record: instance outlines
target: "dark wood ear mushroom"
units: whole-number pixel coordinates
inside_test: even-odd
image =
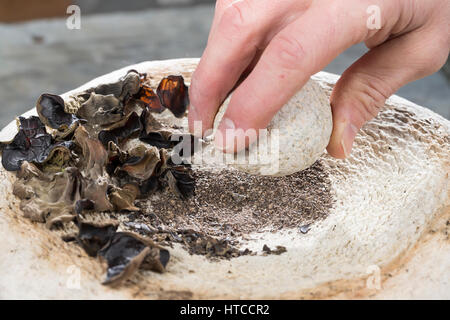
[[[51,135],[45,131],[45,127],[38,117],[33,116],[29,118],[19,117],[19,131],[10,143],[6,143],[2,153],[2,164],[7,171],[18,171],[24,161],[33,163],[42,164],[52,159],[54,159],[56,163],[66,160],[68,155],[73,145],[71,141],[54,142]]]
[[[122,232],[117,232],[112,237],[108,245],[98,252],[101,257],[106,261],[108,266],[106,280],[102,283],[114,286],[119,285],[129,278],[144,264],[144,268],[163,273],[170,257],[170,255],[168,251],[153,244],[153,242],[146,240],[132,233]]]
[[[125,140],[133,136],[134,135],[138,136],[141,132],[143,128],[140,118],[136,112],[131,112],[127,117],[120,121],[114,124],[109,128],[105,130],[99,132],[98,138],[103,144],[107,148],[109,142],[111,141],[118,145]]]
[[[38,99],[36,107],[39,117],[18,118],[18,132],[12,141],[0,143],[3,167],[9,171],[17,171],[17,178],[12,191],[21,201],[20,207],[26,217],[34,221],[45,223],[49,229],[78,228],[78,232],[72,232],[69,238],[76,241],[91,256],[99,255],[107,261],[108,269],[105,284],[117,285],[128,278],[141,267],[148,270],[163,272],[169,260],[169,252],[150,241],[130,233],[116,232],[119,222],[101,221],[99,212],[132,212],[138,215],[141,210],[135,203],[136,199],[145,197],[155,192],[170,189],[183,199],[192,196],[195,184],[187,165],[175,166],[170,157],[178,141],[172,141],[172,133],[153,117],[152,112],[159,112],[166,108],[178,117],[183,116],[189,103],[187,88],[181,76],[169,76],[161,81],[156,93],[145,84],[143,75],[131,69],[124,77],[113,83],[100,85],[65,99],[57,95],[43,94]],[[96,223],[85,218],[94,216]],[[136,99],[144,103],[144,110],[140,104]]]
[[[36,105],[36,109],[40,119],[43,123],[51,128],[56,129],[62,132],[66,135],[74,131],[80,120],[74,115],[69,113],[65,113],[65,107],[64,100],[60,96],[51,94],[42,94],[38,100]]]
[[[100,224],[85,222],[79,222],[78,226],[79,228],[79,232],[77,238],[76,238],[78,242],[88,254],[93,257],[97,256],[98,251],[107,245],[115,233],[118,226],[118,224],[113,222]]]
[[[172,168],[166,171],[166,176],[170,189],[181,198],[185,199],[192,196],[194,193],[195,185],[195,181],[189,173],[184,167],[180,166],[181,167]]]

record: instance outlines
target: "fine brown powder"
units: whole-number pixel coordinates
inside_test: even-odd
[[[191,253],[208,254],[208,242],[219,242],[234,248],[227,257],[239,255],[239,239],[245,239],[250,233],[266,231],[274,232],[285,229],[296,228],[300,232],[301,227],[326,218],[333,204],[333,198],[330,191],[330,180],[319,159],[311,168],[285,177],[256,176],[227,167],[218,171],[201,168],[193,169],[193,175],[196,181],[195,195],[184,201],[171,192],[158,192],[137,204],[142,210],[141,214],[130,214],[126,225],[135,231],[141,232],[166,245],[172,242],[182,242],[190,249]],[[201,248],[192,248],[202,242]],[[222,255],[209,252],[211,256]],[[194,233],[196,239],[191,239]]]

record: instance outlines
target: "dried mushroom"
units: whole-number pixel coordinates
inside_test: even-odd
[[[88,255],[95,257],[100,249],[106,246],[111,239],[115,233],[118,226],[117,222],[109,221],[105,223],[97,223],[79,222],[78,224],[79,232],[76,239]]]
[[[123,118],[123,114],[124,106],[128,100],[139,92],[141,83],[140,74],[131,69],[124,77],[113,83],[103,84],[71,97],[67,104],[67,109],[69,109],[79,117],[88,121],[89,127],[103,126],[115,123],[119,121]]]
[[[52,183],[52,188],[48,192],[48,197],[49,201],[54,202],[64,202],[69,205],[73,205],[77,201],[82,198],[82,194],[83,178],[78,168],[74,167],[69,167],[62,172],[55,174]]]
[[[118,232],[113,235],[110,241],[109,245],[98,252],[99,255],[106,260],[108,266],[106,280],[102,283],[107,285],[117,286],[134,274],[140,267],[146,259],[145,267],[156,271],[163,272],[169,258],[167,249],[161,254],[162,250],[151,242],[144,239],[134,234],[126,232]],[[159,259],[159,265],[157,262]]]
[[[169,76],[163,79],[155,91],[145,83],[147,77],[131,69],[125,76],[113,83],[103,84],[73,95],[64,100],[60,95],[42,94],[35,105],[39,117],[18,118],[18,132],[12,141],[0,143],[3,167],[9,171],[16,171],[16,179],[13,185],[13,193],[20,201],[20,208],[26,218],[46,224],[49,229],[54,229],[66,241],[75,240],[91,256],[99,255],[107,261],[108,269],[105,284],[115,285],[120,284],[140,268],[160,272],[164,271],[170,258],[169,251],[156,245],[151,241],[131,233],[117,232],[120,222],[108,219],[119,214],[130,217],[142,215],[137,199],[142,199],[154,193],[165,192],[170,189],[183,199],[193,196],[195,184],[189,165],[173,162],[173,155],[183,156],[184,146],[193,147],[190,135],[184,135],[175,128],[159,121],[151,114],[168,109],[177,117],[183,116],[189,103],[188,92],[182,76]],[[160,233],[158,228],[149,225],[150,236]]]
[[[141,75],[135,70],[129,70],[126,75],[117,81],[112,83],[102,84],[88,91],[97,94],[106,96],[107,95],[112,95],[116,97],[120,101],[124,102],[130,98],[138,93],[141,87]]]
[[[140,136],[139,139],[144,142],[152,146],[154,146],[158,148],[166,148],[166,149],[174,147],[177,143],[173,141],[171,141],[170,133],[168,134],[165,132],[161,131],[157,131],[146,133],[143,131]]]
[[[75,203],[75,207],[74,209],[76,214],[79,215],[83,213],[83,211],[88,210],[94,210],[95,206],[94,202],[92,200],[86,199],[80,199]]]
[[[161,113],[165,109],[161,103],[161,102],[158,96],[153,90],[152,88],[146,85],[143,85],[138,93],[135,98],[143,103],[144,103],[145,108],[148,108],[153,112]]]
[[[40,119],[43,123],[53,129],[56,129],[62,132],[62,137],[66,136],[73,132],[79,123],[79,119],[75,115],[65,112],[65,105],[64,101],[60,96],[51,94],[42,94],[38,100],[36,105],[36,109]]]
[[[108,147],[109,142],[112,142],[117,145],[121,143],[126,139],[130,138],[134,135],[139,135],[143,127],[139,116],[134,112],[133,112],[121,121],[116,123],[108,129],[100,131],[98,135],[98,139],[102,142],[105,147]]]
[[[144,108],[144,109],[141,114],[140,119],[141,117],[141,122],[143,125],[143,130],[142,134],[145,135],[145,133],[149,133],[158,130],[158,131],[162,129],[162,125],[156,120],[149,109],[150,108]]]
[[[20,169],[17,173],[17,178],[27,180],[33,178],[38,178],[42,180],[48,180],[47,176],[43,174],[43,172],[36,167],[37,166],[33,164],[26,161],[23,161],[21,165]]]
[[[157,177],[155,176],[153,176],[148,179],[142,182],[139,187],[141,196],[147,196],[153,193],[160,188],[160,185]]]
[[[17,180],[13,185],[13,194],[16,196],[20,199],[29,199],[35,196],[35,194],[34,190],[31,186],[20,183],[20,180]]]
[[[168,264],[170,258],[170,254],[168,250],[161,248],[153,247],[145,258],[141,265],[141,269],[155,271],[161,273],[165,272],[166,265]]]
[[[123,211],[121,210],[132,211],[137,211],[141,210],[138,207],[134,206],[134,202],[140,192],[138,187],[133,184],[128,184],[120,188],[115,188],[111,193],[110,191],[109,197],[111,202],[114,206],[117,211]]]
[[[84,159],[84,167],[85,171],[90,173],[94,177],[102,175],[104,166],[106,165],[108,158],[108,154],[101,142],[95,139],[91,138],[89,134],[84,127],[80,126],[75,132],[75,140],[82,150],[82,155]]]
[[[68,160],[67,156],[70,152],[72,145],[72,141],[65,141],[54,143],[51,135],[46,133],[44,124],[40,120],[38,117],[33,116],[28,118],[19,117],[19,131],[11,142],[4,147],[2,154],[2,164],[5,169],[9,171],[16,171],[20,169],[21,165],[24,161],[41,164],[52,158],[56,155],[58,155],[57,163],[63,164],[64,160]]]
[[[90,197],[88,198],[94,202],[94,207],[95,211],[101,212],[108,211],[113,211],[114,207],[109,198],[107,193],[109,188],[109,183],[105,180],[101,178],[95,181],[90,181],[87,185],[84,192],[85,196],[86,195]]]
[[[142,180],[146,180],[150,178],[154,173],[161,161],[160,154],[159,150],[155,147],[148,148],[141,145],[130,151],[131,156],[123,165],[120,169],[125,172],[132,177]]]
[[[16,196],[22,200],[20,206],[25,216],[34,221],[45,222],[48,228],[52,228],[55,224],[59,224],[73,220],[75,216],[73,209],[73,204],[81,198],[83,179],[78,169],[73,167],[69,167],[62,172],[56,173],[45,179],[40,178],[44,173],[38,173],[36,167],[32,174],[23,174],[22,177],[15,181],[13,187],[13,191]],[[25,171],[24,167],[30,168],[30,165],[22,165],[21,172]]]
[[[195,182],[192,176],[188,173],[184,167],[178,167],[176,168],[170,169],[166,172],[166,176],[168,184],[171,190],[181,198],[188,198],[194,194]]]
[[[102,95],[94,93],[91,93],[89,97],[86,101],[82,103],[78,110],[77,115],[81,118],[86,120],[94,125],[106,125],[114,123],[122,119],[122,114],[123,106],[119,99],[117,99],[113,94],[107,95]]]
[[[23,200],[20,204],[20,208],[24,214],[24,216],[32,221],[37,222],[46,223],[47,228],[51,228],[54,224],[64,222],[72,221],[74,218],[71,207],[68,207],[66,203],[62,202],[49,203],[38,198],[32,198],[27,200]]]
[[[185,113],[189,104],[188,87],[184,84],[184,80],[182,76],[177,76],[171,75],[161,80],[157,90],[157,93],[163,106],[171,111],[178,118],[182,117]]]

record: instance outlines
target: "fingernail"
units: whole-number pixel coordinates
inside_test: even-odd
[[[227,118],[223,118],[221,122],[215,135],[214,140],[215,147],[221,151],[225,152],[229,152],[234,151],[234,144],[236,132],[235,130],[236,128],[234,123],[231,119]]]
[[[341,145],[343,149],[346,159],[350,156],[352,150],[353,142],[355,138],[358,131],[357,127],[351,123],[347,123],[347,124],[344,130],[341,141]]]

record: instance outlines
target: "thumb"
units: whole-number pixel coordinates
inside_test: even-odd
[[[332,92],[331,101],[333,116],[333,130],[327,150],[333,156],[337,158],[345,158],[350,155],[355,137],[364,123],[375,117],[384,105],[386,99],[393,94],[402,86],[409,82],[426,76],[436,71],[444,64],[448,54],[448,48],[447,39],[438,39],[435,33],[420,31],[416,31],[404,35],[398,38],[390,40],[376,47],[368,52],[343,73]]]

